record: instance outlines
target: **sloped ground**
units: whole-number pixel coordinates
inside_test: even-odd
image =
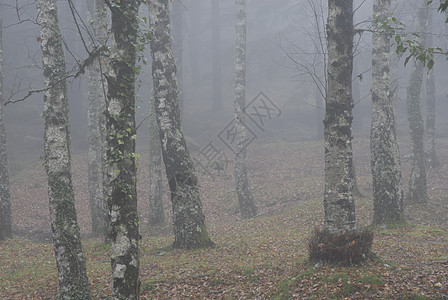
[[[169,225],[164,228],[147,228],[146,221],[148,176],[145,155],[141,157],[138,193],[143,235],[141,261],[142,299],[289,299],[335,299],[339,298],[358,299],[416,299],[420,296],[435,299],[448,299],[448,197],[446,192],[448,168],[448,139],[438,140],[438,154],[443,166],[429,172],[429,205],[406,207],[410,226],[394,229],[375,229],[374,251],[378,258],[362,266],[344,267],[314,266],[306,262],[306,241],[313,227],[322,224],[323,162],[323,145],[317,141],[292,142],[263,140],[251,146],[249,153],[249,174],[254,196],[260,209],[258,217],[247,221],[239,221],[238,208],[231,175],[233,171],[231,166],[219,175],[200,174],[202,197],[210,233],[219,248],[209,250],[187,251],[170,251],[166,249],[172,241]],[[0,244],[0,299],[53,299],[57,289],[57,278],[49,229],[49,218],[44,170],[41,166],[36,165],[14,178],[12,184],[14,221],[17,239]],[[109,249],[98,240],[89,238],[90,220],[86,176],[86,163],[83,157],[74,157],[73,166],[79,224],[86,238],[84,246],[88,261],[89,276],[95,298],[106,299],[109,294]],[[356,199],[357,218],[360,225],[370,225],[372,213],[368,139],[357,139],[354,146],[359,188],[368,197]],[[405,141],[400,145],[403,155],[404,183],[407,184],[409,165],[408,152]],[[165,205],[166,219],[169,224],[170,205],[166,194]]]

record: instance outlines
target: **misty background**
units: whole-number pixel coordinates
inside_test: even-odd
[[[312,6],[316,7],[322,37],[326,18],[325,1],[297,0],[271,1],[267,0],[247,0],[247,104],[262,90],[282,111],[281,117],[272,119],[263,132],[256,132],[258,138],[250,145],[249,149],[264,141],[278,140],[295,141],[320,138],[319,132],[324,113],[323,102],[317,98],[315,84],[306,68],[313,69],[319,79],[323,79],[322,52],[315,46],[320,44]],[[183,128],[193,153],[212,140],[220,141],[215,137],[233,118],[235,23],[235,9],[233,1],[219,1],[219,18],[213,13],[211,1],[185,0],[181,16],[172,14],[182,26],[182,48],[174,46],[177,61],[181,56],[181,96],[183,103]],[[29,91],[43,88],[39,41],[39,29],[36,23],[36,12],[34,2],[28,0],[2,5],[3,30],[4,99],[13,101],[23,98]],[[44,123],[42,117],[43,93],[35,93],[24,101],[8,104],[5,109],[5,118],[8,141],[8,151],[11,176],[17,175],[22,169],[41,162]],[[372,1],[358,0],[355,4],[355,22],[358,32],[355,37],[355,55],[353,78],[354,115],[353,135],[368,138],[370,131],[371,109],[371,36],[370,27]],[[85,155],[88,149],[87,138],[87,91],[86,76],[68,80],[71,145],[72,155]],[[87,57],[66,1],[58,1],[60,21],[66,48],[67,70],[75,70],[75,60],[81,61]],[[150,64],[142,64],[138,92],[137,124],[141,123],[137,136],[137,152],[146,152],[148,145],[147,115],[151,87]],[[436,81],[436,137],[448,137],[447,104],[448,87],[445,83],[447,76],[447,63],[444,57],[437,57],[434,69]],[[402,59],[398,64],[397,132],[400,140],[408,139],[408,128],[405,101],[411,62],[404,68]],[[407,31],[413,32],[417,9],[407,1],[399,1],[394,11],[397,18],[407,25]],[[445,48],[447,40],[443,15],[433,11],[434,23],[432,32],[436,45]],[[78,13],[87,21],[85,2],[76,0]],[[213,89],[215,79],[219,78],[220,96]],[[422,91],[422,108],[425,113],[424,85]],[[148,46],[143,55],[150,60]],[[146,7],[142,6],[142,16],[147,14]],[[217,40],[216,27],[220,32]],[[221,107],[212,104],[221,103]],[[226,149],[223,144],[217,146]],[[294,63],[291,58],[302,65]]]

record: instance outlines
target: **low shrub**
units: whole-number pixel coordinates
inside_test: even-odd
[[[355,231],[336,233],[332,233],[325,229],[316,228],[313,232],[308,245],[309,260],[313,262],[332,263],[341,263],[349,265],[358,263],[368,258],[371,254],[371,249],[373,242],[373,231],[366,229]]]

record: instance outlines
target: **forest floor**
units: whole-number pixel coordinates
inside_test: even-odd
[[[259,216],[240,222],[231,165],[219,174],[200,174],[202,198],[209,232],[218,247],[207,250],[183,251],[169,249],[172,239],[170,220],[170,204],[167,194],[164,200],[167,225],[159,228],[147,228],[148,177],[147,158],[144,154],[140,160],[138,191],[142,235],[140,263],[141,299],[448,299],[448,150],[448,137],[437,141],[441,166],[428,172],[428,186],[429,204],[406,206],[406,214],[409,225],[393,229],[374,228],[375,235],[373,248],[376,258],[357,266],[321,266],[307,262],[307,241],[314,227],[323,225],[323,141],[260,140],[250,146],[248,155],[250,184],[259,209]],[[47,190],[43,168],[39,163],[17,174],[12,180],[12,189],[15,238],[0,243],[0,299],[57,299],[57,273],[51,240]],[[73,172],[79,223],[84,239],[83,243],[92,291],[95,299],[107,299],[110,294],[110,280],[109,247],[102,244],[101,240],[89,236],[90,220],[87,187],[87,157],[75,156],[73,160]],[[368,138],[354,140],[354,155],[359,188],[366,197],[356,197],[357,221],[360,227],[370,225],[373,216]],[[406,141],[400,143],[405,191],[409,175],[409,152]]]

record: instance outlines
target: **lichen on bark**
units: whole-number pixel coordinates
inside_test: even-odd
[[[162,153],[171,194],[174,231],[174,248],[190,249],[197,248],[206,248],[214,245],[207,232],[199,191],[198,179],[194,168],[193,161],[188,150],[184,136],[182,132],[178,96],[178,86],[176,76],[176,67],[172,47],[168,0],[150,0],[149,5],[149,23],[151,39],[150,44],[152,60],[152,71],[155,105],[160,138],[162,147]]]
[[[88,187],[90,200],[92,229],[94,235],[106,236],[106,207],[103,192],[104,167],[105,139],[105,117],[104,113],[105,107],[105,95],[104,91],[106,91],[105,82],[102,77],[102,72],[106,71],[105,64],[107,59],[103,56],[101,56],[92,62],[88,69],[88,76],[89,80],[88,87],[88,125],[89,133],[88,142],[89,146],[88,173]],[[105,45],[107,41],[107,13],[103,0],[87,0],[88,16],[93,32],[91,50],[97,49]]]
[[[393,98],[393,93],[391,89],[390,62],[390,40],[391,36],[390,32],[385,32],[375,23],[373,38],[372,79],[372,112],[371,135],[370,150],[371,148],[371,168],[373,180],[373,197],[374,209],[373,224],[378,225],[384,225],[403,222],[403,192],[401,184],[401,168],[398,143],[396,135],[396,128]],[[379,24],[385,21],[389,15],[390,11],[391,0],[375,0],[373,4],[373,13]]]
[[[352,95],[353,41],[353,1],[329,0],[328,20],[327,25],[328,49],[328,81],[325,117],[324,121],[325,151],[325,186],[324,199],[325,227],[332,233],[351,231],[356,230],[355,206],[352,193],[353,187],[353,180],[350,169],[352,164],[352,138],[351,131],[353,102]]]
[[[74,193],[72,185],[71,170],[71,160],[69,148],[69,135],[67,106],[65,61],[57,15],[56,0],[36,0],[38,15],[38,22],[40,26],[40,44],[42,52],[42,60],[45,90],[43,116],[45,121],[44,150],[45,167],[48,179],[48,188],[51,224],[53,236],[53,241],[58,271],[59,287],[59,299],[91,299],[89,283],[86,272],[86,265],[81,245],[80,234],[76,216]]]
[[[245,219],[256,216],[257,212],[253,196],[250,189],[247,172],[246,145],[245,141],[246,139],[245,114],[244,110],[246,105],[246,38],[246,0],[236,0],[236,26],[235,24],[236,36],[235,67],[235,99],[234,103],[235,117],[235,125],[237,136],[235,159],[235,174],[236,190],[240,207],[241,217]]]
[[[138,37],[138,11],[141,1],[137,0],[105,0],[111,12],[113,43],[111,47],[110,63],[106,77],[108,86],[106,110],[107,144],[107,176],[108,180],[107,205],[109,224],[108,233],[111,243],[112,295],[113,299],[139,299],[139,258],[138,254],[139,236],[139,222],[137,208],[135,139],[136,135],[135,116],[135,93],[136,61]]]

